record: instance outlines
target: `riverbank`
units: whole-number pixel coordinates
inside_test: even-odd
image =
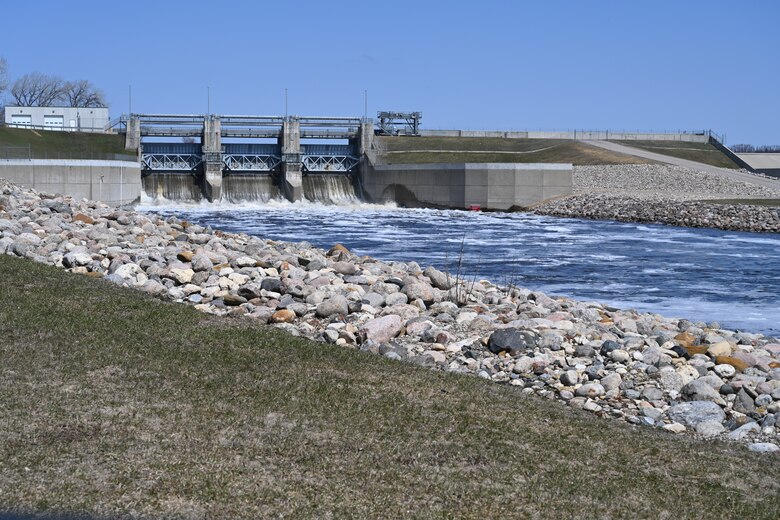
[[[547,295],[516,287],[505,287],[409,262],[384,263],[370,257],[358,257],[338,245],[327,252],[303,243],[294,244],[211,230],[182,221],[114,209],[102,204],[41,196],[30,190],[3,183],[0,219],[0,253],[25,257],[175,301],[193,304],[196,309],[218,316],[243,316],[272,325],[294,335],[378,354],[440,370],[472,375],[520,388],[523,393],[537,394],[607,417],[681,433],[743,441],[756,450],[777,451],[780,410],[780,341],[760,335],[721,329],[717,323],[704,324]]]
[[[709,443],[648,428],[633,428],[473,377],[455,376],[337,346],[303,340],[245,318],[215,317],[86,276],[78,276],[29,260],[0,255],[0,408],[0,518],[10,513],[89,514],[96,518],[244,518],[289,517],[382,518],[557,518],[582,514],[612,518],[672,516],[676,518],[777,518],[780,470],[777,460],[722,441]]]
[[[664,224],[677,226],[714,228],[727,230],[780,233],[780,207],[764,205],[767,199],[780,201],[780,181],[776,190],[729,179],[709,173],[674,166],[658,165],[622,165],[618,166],[577,166],[574,171],[572,196],[554,200],[534,208],[534,213],[550,216]],[[715,199],[740,200],[740,204],[714,203]],[[750,199],[761,199],[761,204],[750,204]]]

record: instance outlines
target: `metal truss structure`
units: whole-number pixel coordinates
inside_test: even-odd
[[[355,117],[288,116],[215,115],[183,114],[131,114],[121,116],[113,125],[125,131],[130,120],[135,118],[139,122],[141,137],[198,137],[202,135],[205,120],[220,121],[222,138],[278,138],[285,121],[296,122],[300,125],[302,138],[332,139],[344,139],[356,137],[363,119]]]
[[[202,162],[202,156],[195,154],[163,153],[143,153],[142,158],[143,170],[160,171],[183,172],[191,172],[196,170]]]
[[[377,113],[379,121],[378,125],[379,129],[379,133],[386,135],[409,135],[416,136],[420,135],[419,129],[422,116],[421,112],[396,112],[382,111]]]
[[[143,141],[141,147],[144,172],[177,172],[198,174],[206,163],[211,167],[221,162],[225,174],[232,172],[280,172],[284,163],[300,164],[304,173],[325,173],[346,174],[355,172],[360,162],[357,138],[366,119],[354,117],[259,116],[243,115],[218,115],[132,114],[120,118],[116,125],[128,128],[131,121],[142,137],[158,138],[163,137],[185,138],[182,143],[160,142],[154,139]],[[297,123],[300,139],[348,140],[350,144],[300,144],[300,152],[282,154],[281,138],[286,125]],[[248,142],[223,142],[220,151],[214,150],[204,151],[202,143],[205,138],[202,134],[211,123],[219,123],[219,136],[223,138],[251,140],[255,138],[274,139],[276,143]],[[420,113],[411,113],[413,131],[418,129]],[[201,142],[192,142],[199,138]]]
[[[348,173],[354,170],[359,163],[359,159],[353,155],[309,155],[303,155],[303,165],[306,172],[319,173]]]
[[[263,154],[225,154],[223,157],[223,162],[226,170],[236,172],[250,172],[254,171],[261,172],[268,172],[276,170],[283,160],[279,155]]]
[[[305,144],[300,147],[302,152],[300,160],[303,164],[304,172],[315,173],[350,173],[358,166],[359,160],[358,151],[352,145],[326,144]]]

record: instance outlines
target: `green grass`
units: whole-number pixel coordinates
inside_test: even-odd
[[[185,306],[166,303],[94,279],[74,275],[22,259],[0,257],[0,512],[77,511],[113,517],[132,514],[156,517],[259,518],[286,516],[293,518],[568,518],[779,518],[780,458],[751,453],[741,446],[699,441],[603,419],[473,377],[435,372],[352,350],[296,339],[246,319],[209,317]]]
[[[730,199],[712,199],[700,200],[699,202],[714,204],[729,205],[753,205],[757,206],[780,207],[780,199],[738,199],[732,198]]]
[[[632,164],[653,162],[647,160],[594,147],[578,141],[557,139],[470,138],[463,137],[378,137],[379,147],[386,151],[382,157],[388,164],[399,164],[485,162],[552,163],[572,163],[576,165],[611,164]]]
[[[117,134],[108,134],[31,130],[4,127],[0,127],[0,158],[14,158],[27,157],[27,146],[33,158],[71,158],[75,159],[84,158],[104,158],[112,154],[119,154],[132,156],[133,152],[124,150],[124,137]]]
[[[679,141],[666,141],[616,140],[615,142],[626,145],[657,153],[699,162],[719,167],[737,169],[740,167],[714,146],[708,143],[681,142]]]

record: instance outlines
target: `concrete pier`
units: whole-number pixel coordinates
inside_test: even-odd
[[[203,192],[208,201],[212,202],[220,199],[222,187],[222,175],[223,167],[221,137],[221,123],[219,119],[212,117],[205,120],[202,140],[203,160],[203,169],[204,173],[203,182]]]
[[[300,138],[300,122],[294,119],[287,118],[283,124],[280,137],[282,158],[282,190],[285,196],[289,201],[294,202],[302,200],[303,196],[302,169],[302,162]]]
[[[360,126],[356,140],[357,147],[359,151],[359,155],[362,157],[369,154],[374,148],[374,125],[370,122],[363,122]]]
[[[141,142],[141,129],[140,120],[132,116],[127,122],[127,126],[125,140],[125,150],[135,150],[139,149]]]

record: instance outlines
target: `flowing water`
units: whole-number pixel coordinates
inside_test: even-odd
[[[263,174],[232,174],[222,178],[222,196],[224,201],[232,203],[257,202],[267,202],[281,197],[279,189],[271,175]]]
[[[233,173],[222,178],[222,194],[220,203],[228,203],[235,204],[283,200],[283,196],[279,188],[277,179],[269,174]],[[156,174],[143,177],[143,202],[147,204],[176,201],[187,203],[197,202],[203,199],[202,191],[197,178],[189,174]],[[309,201],[330,204],[358,204],[359,200],[353,180],[350,176],[338,174],[312,174],[302,177],[303,196]]]
[[[595,300],[621,307],[708,322],[717,320],[722,326],[780,336],[780,234],[763,234],[626,223],[565,219],[518,214],[409,209],[363,204],[326,205],[317,203],[290,203],[274,200],[264,204],[146,204],[139,209],[180,217],[227,231],[247,233],[276,240],[305,241],[326,249],[338,241],[360,255],[369,255],[385,260],[415,260],[422,266],[431,264],[454,273],[462,247],[462,269],[467,275],[585,300]]]
[[[303,177],[303,189],[304,197],[309,201],[343,205],[347,203],[355,204],[359,202],[352,179],[349,176],[337,174],[307,175]]]
[[[172,173],[168,174],[163,174],[147,175],[142,178],[143,189],[145,197],[153,199],[157,198],[161,199],[185,201],[199,201],[202,197],[202,191],[194,176],[187,174],[181,174]]]

